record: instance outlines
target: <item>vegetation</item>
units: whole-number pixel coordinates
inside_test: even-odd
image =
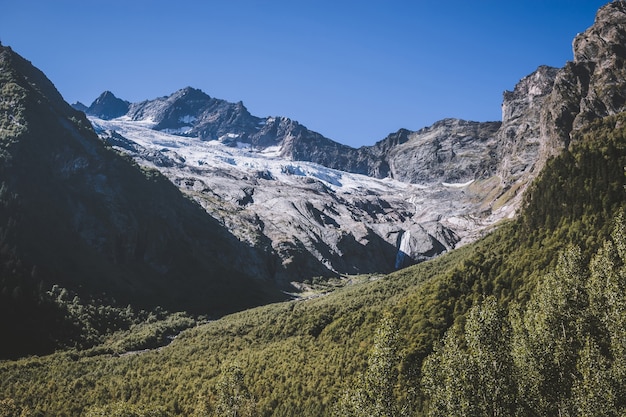
[[[424,362],[422,383],[429,400],[428,416],[564,416],[621,416],[626,412],[626,344],[626,226],[623,218],[619,217],[612,236],[595,255],[589,264],[584,263],[580,247],[572,246],[563,252],[554,271],[545,276],[526,305],[512,306],[508,315],[493,296],[471,309],[463,330],[449,329],[443,342]]]

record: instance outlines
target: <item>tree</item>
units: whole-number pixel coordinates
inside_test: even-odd
[[[586,339],[585,345],[580,353],[577,367],[580,376],[574,383],[572,394],[573,402],[576,408],[576,415],[587,417],[607,417],[616,415],[615,399],[615,391],[611,380],[610,367],[610,363],[606,357],[601,353],[600,349],[591,336]]]
[[[224,369],[217,385],[217,396],[215,410],[218,417],[252,417],[256,415],[256,405],[244,382],[244,374],[240,367],[236,364],[229,364]]]
[[[572,246],[562,252],[555,271],[546,275],[536,288],[523,314],[513,314],[512,324],[514,331],[512,352],[519,379],[520,398],[525,413],[530,415],[549,416],[557,415],[561,416],[574,415],[574,408],[571,399],[571,391],[578,374],[577,366],[578,354],[584,344],[584,338],[589,329],[589,319],[586,312],[587,296],[585,289],[587,273],[583,263],[580,248]]]
[[[33,415],[28,407],[20,407],[13,399],[9,398],[7,399],[0,400],[0,417],[27,417]]]
[[[615,220],[615,224],[611,239],[605,243],[590,263],[590,277],[587,287],[589,298],[589,313],[594,322],[591,335],[595,338],[589,341],[584,351],[586,356],[582,357],[581,372],[586,379],[580,384],[579,395],[586,394],[589,398],[583,404],[595,404],[602,398],[616,410],[626,408],[626,360],[626,228],[623,215],[618,215]],[[593,384],[593,380],[601,380],[601,384]]]
[[[391,313],[384,313],[375,334],[373,346],[368,359],[368,366],[366,371],[359,379],[355,387],[346,391],[341,399],[335,412],[338,416],[347,417],[395,417],[407,412],[409,407],[403,407],[396,398],[394,393],[398,380],[398,366],[399,362],[398,349],[398,328]]]
[[[89,409],[86,415],[88,417],[165,417],[169,415],[162,407],[147,407],[126,402],[118,402],[116,403],[110,404],[100,407],[93,407]]]
[[[515,411],[516,385],[513,376],[513,362],[510,352],[510,327],[505,309],[499,306],[495,297],[491,296],[470,310],[467,321],[462,332],[452,328],[446,334],[443,342],[424,362],[423,369],[422,386],[429,400],[428,415],[432,417],[455,416],[506,416],[513,415]]]
[[[509,416],[515,413],[516,385],[513,378],[513,360],[511,354],[511,330],[506,310],[499,306],[498,301],[494,296],[490,296],[479,306],[471,309],[465,328],[465,337],[468,349],[471,372],[476,373],[472,375],[476,407],[478,415],[493,416]]]
[[[422,388],[428,400],[427,415],[431,417],[464,416],[470,417],[476,415],[471,391],[473,384],[471,378],[473,374],[469,357],[463,347],[462,337],[456,329],[452,328],[447,331],[441,344],[435,346],[433,353],[425,359],[422,369]]]
[[[610,238],[587,265],[578,246],[570,246],[560,253],[557,266],[538,283],[526,305],[511,305],[508,316],[492,296],[470,310],[463,328],[456,326],[448,330],[442,342],[424,362],[422,384],[428,400],[428,415],[433,417],[454,416],[585,416],[626,416],[626,224],[621,214],[615,220],[615,228]]]

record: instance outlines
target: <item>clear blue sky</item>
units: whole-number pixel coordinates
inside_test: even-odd
[[[370,145],[400,128],[419,129],[448,116],[479,121],[500,120],[502,91],[513,89],[517,81],[543,64],[561,67],[572,58],[571,43],[575,35],[592,25],[596,10],[608,1],[580,0],[382,0],[376,1],[316,0],[262,1],[240,0],[39,0],[0,0],[0,39],[45,72],[68,102],[81,101],[88,105],[102,92],[109,89],[117,96],[132,102],[164,96],[186,86],[198,87],[211,96],[232,101],[243,101],[252,114],[259,116],[287,116],[332,139],[353,146]]]

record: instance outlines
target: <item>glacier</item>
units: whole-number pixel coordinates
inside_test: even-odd
[[[251,273],[272,279],[284,287],[292,289],[292,284],[314,278],[369,273],[382,273],[429,259],[474,239],[479,232],[498,219],[477,215],[471,188],[473,181],[465,183],[414,184],[388,178],[380,179],[333,169],[312,162],[298,161],[281,157],[281,145],[260,147],[180,135],[167,130],[154,130],[155,125],[150,119],[134,120],[127,116],[106,120],[88,116],[94,128],[103,140],[118,151],[130,155],[140,166],[158,170],[241,240],[262,253],[259,261],[250,265]],[[237,133],[223,135],[231,139],[237,139]]]

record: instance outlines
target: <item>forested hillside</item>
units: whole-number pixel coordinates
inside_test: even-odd
[[[620,215],[626,207],[624,168],[626,164],[626,113],[601,119],[580,132],[568,151],[551,160],[533,185],[521,215],[482,240],[437,259],[384,277],[362,277],[354,283],[319,298],[281,303],[246,311],[184,331],[167,347],[124,354],[115,338],[127,337],[121,332],[92,350],[72,351],[0,364],[0,394],[4,407],[40,415],[211,415],[224,410],[239,409],[239,415],[288,416],[351,415],[400,415],[403,409],[414,415],[510,415],[514,411],[524,415],[588,415],[589,409],[609,416],[623,412],[623,323],[624,227]]]

